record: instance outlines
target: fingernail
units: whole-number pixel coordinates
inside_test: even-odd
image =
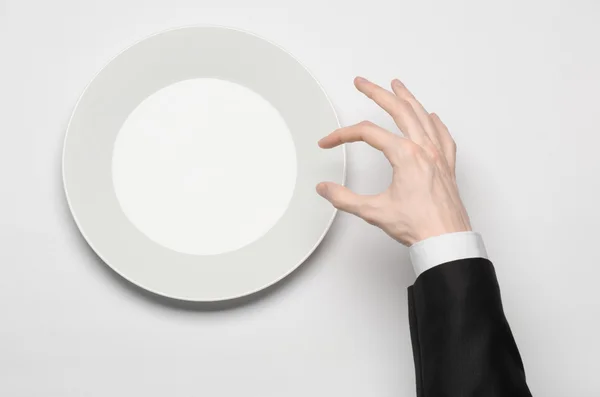
[[[404,85],[399,79],[395,79],[391,82],[394,84],[399,87],[404,87]]]
[[[355,82],[358,83],[363,83],[368,81],[365,78],[358,76],[355,78]]]

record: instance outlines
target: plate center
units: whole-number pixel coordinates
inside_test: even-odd
[[[116,196],[125,215],[139,230],[156,243],[178,252],[197,255],[215,255],[239,249],[259,239],[273,227],[285,212],[293,195],[297,170],[296,153],[291,133],[278,111],[260,95],[241,85],[218,79],[201,78],[181,81],[161,89],[144,100],[129,116],[119,132],[114,145],[112,163],[112,176]]]

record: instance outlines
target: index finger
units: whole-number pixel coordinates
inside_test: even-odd
[[[346,143],[362,141],[383,152],[388,158],[391,153],[391,149],[397,144],[399,137],[384,129],[368,121],[363,122],[350,126],[337,129],[327,136],[321,139],[318,143],[321,148],[332,148],[340,145]]]

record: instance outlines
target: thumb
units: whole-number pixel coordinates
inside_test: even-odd
[[[330,182],[321,182],[316,186],[317,193],[327,200],[336,208],[343,211],[351,213],[358,216],[361,208],[367,199],[365,196],[358,195],[347,188],[336,183]]]

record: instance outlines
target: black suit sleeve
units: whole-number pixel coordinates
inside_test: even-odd
[[[500,292],[494,268],[490,261],[480,258],[474,258],[450,262],[437,266],[422,273],[408,290],[410,332],[416,373],[417,397],[522,397],[531,395],[525,380],[523,363],[503,311]]]

